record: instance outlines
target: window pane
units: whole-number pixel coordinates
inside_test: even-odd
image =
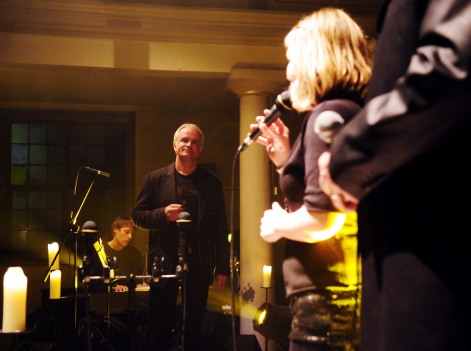
[[[16,166],[12,165],[11,168],[11,184],[14,185],[23,185],[27,183],[28,177],[28,166]]]
[[[30,164],[46,164],[47,162],[47,146],[43,145],[31,145],[30,148],[29,160]]]
[[[27,145],[13,144],[11,148],[11,163],[14,164],[27,164],[29,159],[28,156],[28,147]]]
[[[12,124],[11,129],[12,134],[11,139],[12,143],[27,143],[28,141],[28,125],[26,124]]]
[[[47,167],[45,166],[30,166],[30,184],[33,185],[42,185],[47,184]]]
[[[47,142],[47,125],[43,124],[31,124],[30,127],[30,135],[29,142],[33,144],[46,144]]]
[[[49,145],[48,148],[48,153],[47,160],[49,165],[65,164],[66,160],[66,148],[62,145]]]
[[[29,192],[28,205],[29,210],[33,209],[42,209],[46,208],[46,193],[44,192],[31,192],[33,191]]]
[[[12,202],[12,208],[15,209],[27,209],[27,196],[28,196],[27,192],[21,191],[15,191],[14,193],[13,191]]]

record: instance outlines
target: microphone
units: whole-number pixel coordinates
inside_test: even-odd
[[[293,109],[292,107],[289,90],[283,92],[278,95],[275,103],[272,107],[268,115],[265,117],[263,122],[268,126],[270,125],[284,113]],[[245,138],[243,143],[238,147],[238,152],[242,152],[244,150],[253,143],[254,140],[258,138],[261,133],[260,129],[257,127],[250,135]]]
[[[176,268],[179,269],[183,272],[186,272],[188,269],[186,261],[186,235],[192,223],[190,214],[187,212],[180,212],[177,219],[176,223],[179,230],[179,262],[179,267]],[[177,275],[179,275],[178,272],[177,270]]]
[[[81,279],[85,278],[84,277],[92,275],[94,266],[94,261],[93,256],[94,248],[92,244],[94,242],[97,240],[98,232],[98,228],[96,222],[89,220],[91,221],[87,221],[83,224],[81,232],[84,239],[83,258],[83,264],[80,268]]]
[[[107,177],[110,177],[110,173],[105,172],[89,167],[83,166],[83,168],[87,170],[89,172],[93,173]]]
[[[328,110],[319,114],[316,119],[314,125],[314,130],[318,137],[327,144],[331,144],[333,138],[339,129],[344,125],[345,121],[339,113],[329,110]]]
[[[98,233],[98,229],[97,225],[94,221],[88,220],[90,221],[86,221],[82,227],[82,233],[92,233],[90,234]]]

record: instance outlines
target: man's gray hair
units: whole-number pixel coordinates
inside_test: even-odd
[[[204,145],[204,135],[202,131],[196,124],[188,123],[184,123],[175,131],[173,141],[175,144],[178,140],[178,138],[180,131],[186,128],[195,129],[200,134],[202,143],[201,147],[202,146]]]

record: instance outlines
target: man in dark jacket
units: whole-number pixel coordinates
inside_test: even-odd
[[[154,275],[159,276],[158,282],[151,284],[148,321],[149,350],[167,350],[173,346],[172,334],[176,327],[177,299],[179,288],[183,286],[183,323],[185,350],[202,350],[201,339],[201,329],[206,308],[209,288],[215,276],[218,291],[224,287],[229,277],[229,252],[228,231],[222,183],[218,176],[197,165],[197,159],[201,154],[204,144],[204,136],[199,127],[193,124],[184,124],[175,131],[173,145],[176,156],[175,162],[165,167],[153,171],[145,176],[132,216],[136,225],[149,230],[149,243],[148,268],[154,267]],[[177,277],[166,278],[173,275]]]

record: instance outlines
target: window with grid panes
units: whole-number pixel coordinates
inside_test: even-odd
[[[10,263],[21,262],[37,262],[47,261],[47,244],[55,241],[64,244],[61,254],[67,253],[81,239],[76,237],[77,230],[85,221],[92,220],[96,222],[100,231],[107,231],[110,223],[118,215],[127,213],[126,204],[132,202],[129,195],[130,183],[129,166],[132,132],[132,116],[123,114],[44,112],[19,113],[12,111],[2,111],[2,131],[9,143],[3,142],[2,146],[7,166],[1,179],[4,196],[1,204],[4,229],[0,236],[0,248],[3,259]],[[87,171],[84,166],[98,169],[111,174],[109,178]]]

